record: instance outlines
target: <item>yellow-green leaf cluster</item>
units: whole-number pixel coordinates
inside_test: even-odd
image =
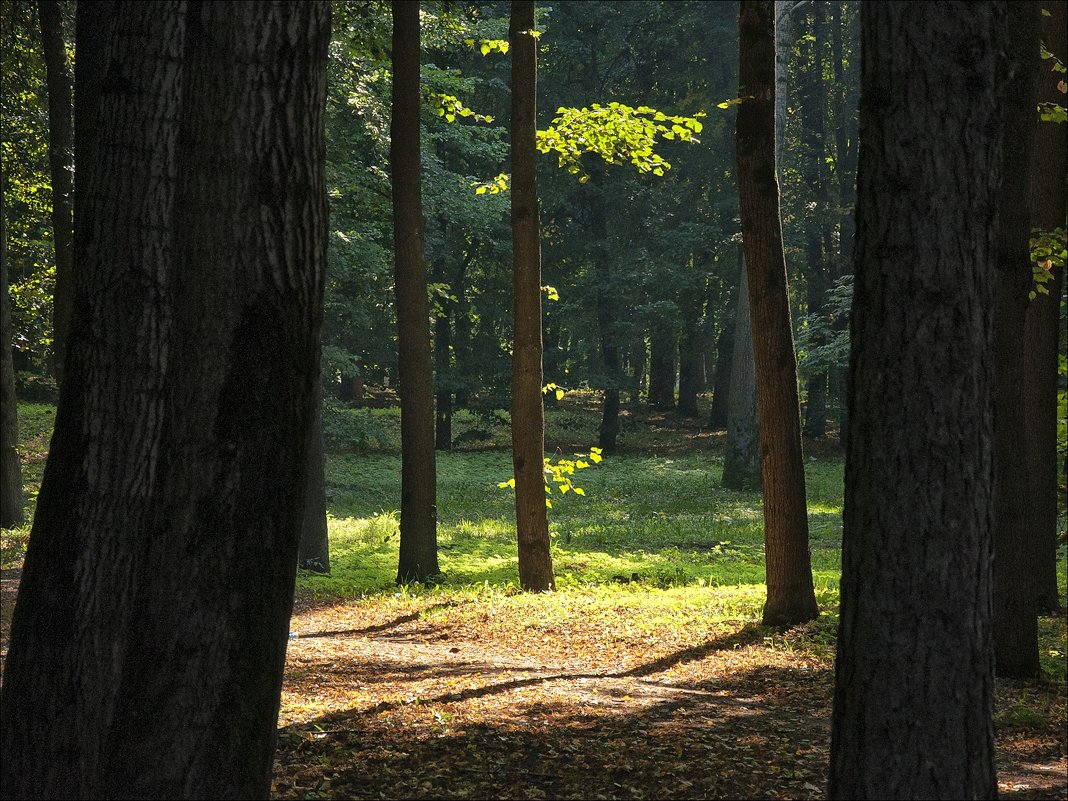
[[[510,175],[502,173],[489,181],[482,183],[472,181],[471,186],[475,187],[475,194],[498,194],[505,191],[509,188],[509,183]]]
[[[468,117],[478,122],[491,123],[495,120],[492,116],[480,114],[467,107],[455,96],[439,93],[432,93],[429,98],[436,108],[438,116],[444,117],[445,121],[450,123],[454,122],[457,116]]]
[[[545,457],[544,464],[546,507],[552,508],[551,498],[553,485],[562,496],[570,492],[584,497],[586,493],[582,487],[575,484],[572,478],[577,471],[589,468],[603,460],[602,448],[591,447],[588,453],[574,453],[574,459]],[[515,487],[515,477],[499,482],[497,486],[502,489]],[[563,390],[552,383],[543,388],[543,393],[555,388],[558,398],[563,396]]]

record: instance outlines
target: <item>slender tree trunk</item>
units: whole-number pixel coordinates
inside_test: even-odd
[[[397,583],[422,581],[438,574],[436,515],[436,481],[433,382],[426,269],[424,264],[420,146],[419,4],[415,2],[396,0],[392,4],[393,28],[393,108],[390,150],[394,212],[399,378],[401,412],[402,488],[400,523],[400,549]]]
[[[607,456],[616,453],[619,428],[620,392],[619,387],[622,375],[619,350],[617,317],[619,313],[619,299],[614,286],[613,261],[610,256],[604,194],[603,171],[600,165],[591,166],[591,180],[588,185],[588,193],[590,200],[590,231],[593,242],[592,246],[597,272],[597,314],[601,355],[604,373],[604,391],[601,420],[598,431],[598,445]],[[597,54],[593,53],[591,57],[592,71],[591,85],[598,85],[596,65]]]
[[[78,270],[64,385],[14,614],[0,700],[0,795],[9,798],[266,798],[270,779],[304,498],[307,435],[312,418],[327,233],[324,123],[329,7],[326,3],[202,4],[164,3],[87,4],[103,24],[79,27],[79,59],[107,57],[95,72],[122,77],[122,87],[98,95],[93,128],[108,132],[78,158],[89,168],[75,241]],[[107,37],[82,49],[80,35],[90,29]]]
[[[631,411],[635,413],[640,410],[641,400],[641,393],[646,374],[647,354],[646,342],[643,335],[639,335],[634,341],[631,348],[631,386],[629,402]]]
[[[668,410],[675,408],[675,392],[676,376],[675,367],[677,346],[675,332],[664,324],[655,324],[650,332],[649,404],[655,409]]]
[[[541,389],[543,380],[542,349],[540,227],[536,175],[536,104],[537,68],[534,2],[530,0],[512,0],[509,35],[512,57],[511,143],[512,157],[511,219],[513,236],[514,324],[512,395],[512,430],[520,584],[525,590],[540,591],[555,589],[550,551],[546,512],[544,466],[544,412]]]
[[[453,437],[452,433],[453,395],[449,385],[451,369],[451,340],[452,326],[449,312],[445,308],[435,320],[434,348],[437,384],[436,401],[435,450],[451,450]]]
[[[993,355],[991,337],[996,250],[993,236],[999,184],[1001,114],[998,89],[1006,4],[994,2],[931,4],[863,3],[862,134],[849,396],[851,429],[847,446],[841,598],[829,785],[830,799],[995,798],[991,600],[993,473]]]
[[[724,459],[724,469],[721,482],[723,487],[736,490],[760,490],[761,486],[759,421],[757,410],[755,369],[746,264],[742,256],[738,288],[738,296],[730,374],[726,448]]]
[[[688,306],[684,314],[683,327],[679,347],[679,370],[678,411],[683,417],[695,418],[698,413],[698,396],[703,378],[704,355],[703,350],[704,338],[700,323],[700,295],[694,293],[689,297],[681,299]]]
[[[19,450],[17,410],[12,353],[12,341],[7,259],[4,192],[6,188],[6,176],[0,175],[0,294],[0,382],[0,485],[0,527],[8,528],[21,524],[24,519],[22,481]]]
[[[322,431],[322,411],[323,395],[321,373],[317,373],[319,379],[315,385],[315,413],[308,434],[307,469],[304,512],[300,541],[298,549],[298,567],[321,573],[330,573],[328,524],[326,515],[325,470]]]
[[[796,359],[793,341],[774,154],[775,132],[774,107],[775,79],[773,3],[742,0],[740,14],[740,83],[743,100],[738,109],[737,136],[739,204],[749,290],[760,432],[768,595],[763,615],[765,625],[789,625],[810,620],[818,615],[811,575]]]
[[[1039,666],[1035,576],[1037,568],[1037,546],[1029,520],[1028,489],[1025,406],[1018,397],[1025,378],[1024,324],[1032,278],[1030,251],[1030,171],[1035,129],[1040,31],[1039,4],[1027,0],[1009,4],[1006,51],[1008,80],[1005,93],[1003,141],[1012,145],[1004,147],[997,241],[997,269],[994,324],[995,367],[994,429],[995,433],[994,632],[997,675],[1018,678],[1037,677]]]
[[[72,81],[63,38],[60,4],[55,0],[38,0],[38,12],[47,77],[49,128],[49,160],[52,185],[52,216],[56,270],[53,311],[53,346],[54,368],[57,384],[62,384],[63,368],[72,302],[73,236],[73,131]]]
[[[712,401],[709,419],[709,427],[714,430],[722,430],[726,428],[728,418],[729,388],[732,378],[731,364],[734,339],[730,324],[721,331],[716,341],[716,357],[714,375],[712,386]]]
[[[1041,614],[1060,611],[1057,582],[1057,374],[1060,304],[1064,270],[1059,267],[1054,269],[1054,280],[1048,284],[1049,294],[1038,294],[1028,305],[1025,324],[1024,379],[1027,467],[1027,503],[1031,511],[1028,524],[1035,529],[1027,536],[1038,548],[1036,575],[1037,609]],[[1032,225],[1048,232],[1066,225],[1065,155],[1068,151],[1068,125],[1037,121],[1031,169],[1031,199]],[[1058,2],[1044,5],[1052,16],[1043,19],[1045,46],[1063,62],[1068,58],[1068,3]],[[1049,68],[1051,62],[1043,62],[1040,81],[1040,100],[1064,104],[1064,98],[1056,84],[1064,77]]]

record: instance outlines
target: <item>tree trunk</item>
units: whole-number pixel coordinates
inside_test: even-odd
[[[326,515],[325,470],[322,434],[322,405],[323,397],[321,373],[315,385],[315,414],[308,432],[307,470],[304,513],[298,553],[298,567],[321,573],[330,573],[328,524]]]
[[[743,256],[741,262],[730,374],[726,447],[723,473],[721,483],[723,487],[736,490],[757,491],[761,489],[760,444],[752,334],[746,265]]]
[[[1027,466],[1025,406],[1019,396],[1025,377],[1024,323],[1032,277],[1030,253],[1030,169],[1034,138],[1039,64],[1040,21],[1038,4],[1029,0],[1010,4],[1006,30],[1007,83],[1005,88],[1003,141],[1012,145],[1004,147],[997,238],[997,267],[994,322],[995,362],[994,428],[995,440],[994,551],[993,618],[997,676],[1031,678],[1039,674],[1039,664],[1035,577],[1038,566],[1037,542],[1031,535]]]
[[[640,412],[642,387],[645,379],[647,356],[647,349],[644,337],[639,331],[639,335],[633,342],[630,355],[631,367],[630,393],[629,404],[632,413]]]
[[[74,237],[78,273],[63,391],[14,614],[0,702],[0,794],[9,798],[262,798],[268,795],[304,499],[307,434],[312,420],[327,234],[323,125],[330,7],[325,3],[206,4],[163,3],[87,4],[101,24],[79,25],[79,59],[107,57],[92,68],[121,82],[98,96],[93,127],[109,133],[78,158],[92,167],[78,185],[85,212]],[[107,34],[82,50],[80,33]]]
[[[401,411],[402,489],[400,517],[400,548],[397,583],[422,581],[438,574],[436,515],[436,481],[433,384],[426,268],[424,264],[420,147],[419,3],[396,0],[392,4],[393,28],[393,104],[390,151],[394,215],[395,275],[397,306],[399,389]]]
[[[742,0],[740,12],[740,95],[745,99],[738,108],[737,137],[739,206],[749,289],[761,448],[760,464],[764,496],[765,544],[768,595],[762,618],[766,625],[793,625],[818,616],[811,574],[797,373],[779,209],[779,197],[774,154],[775,132],[774,106],[775,84],[775,62],[773,2]]]
[[[0,175],[0,294],[0,382],[0,463],[0,527],[10,528],[22,523],[24,519],[21,466],[18,448],[19,444],[17,409],[12,356],[12,342],[6,237],[4,192],[6,187],[6,176]]]
[[[544,468],[544,411],[542,397],[541,259],[539,214],[536,175],[536,103],[537,71],[534,2],[530,0],[512,0],[509,35],[512,55],[511,143],[512,155],[511,221],[513,238],[514,328],[512,391],[512,433],[520,584],[525,590],[540,591],[555,589],[550,551],[546,510]]]
[[[653,408],[661,410],[672,410],[675,405],[675,393],[676,375],[675,368],[676,346],[675,332],[663,324],[655,324],[650,332],[650,361],[648,402]]]
[[[604,197],[603,170],[599,164],[590,169],[591,179],[588,185],[588,196],[590,200],[590,230],[598,282],[596,300],[601,356],[604,375],[602,414],[598,432],[598,446],[608,455],[616,454],[619,429],[620,391],[622,372],[620,364],[617,317],[619,313],[619,299],[615,290],[613,271],[613,261],[610,256]],[[596,69],[596,52],[591,57],[592,70],[590,83],[595,86],[599,84]]]
[[[442,310],[435,322],[434,350],[436,366],[437,388],[436,399],[435,450],[451,451],[453,438],[452,432],[453,396],[449,385],[451,369],[451,319],[447,310]]]
[[[731,362],[734,341],[733,334],[730,327],[725,326],[716,341],[716,358],[712,391],[712,400],[708,426],[714,430],[722,430],[726,428],[728,417],[729,387],[732,379]]]
[[[60,4],[55,0],[38,0],[38,13],[41,30],[42,48],[47,74],[49,128],[49,160],[52,185],[52,211],[56,272],[53,307],[53,346],[54,368],[57,384],[61,385],[72,301],[73,189],[73,131],[72,82],[63,37]]]
[[[927,4],[863,3],[862,135],[849,397],[851,428],[847,447],[841,597],[829,784],[829,798],[996,798],[993,727],[993,648],[991,622],[993,463],[992,391],[994,358],[990,339],[996,254],[993,237],[1000,173],[1000,109],[998,89],[1006,3]]]
[[[679,372],[678,411],[683,417],[695,418],[698,414],[698,397],[703,381],[704,354],[703,352],[704,338],[700,323],[700,297],[695,301],[691,298],[683,298],[684,302],[689,301],[698,308],[688,308],[684,320],[679,349]]]
[[[1064,270],[1058,266],[1054,271],[1054,280],[1048,284],[1049,294],[1038,294],[1028,305],[1025,324],[1024,379],[1027,467],[1027,504],[1031,510],[1028,525],[1035,527],[1029,537],[1039,548],[1036,578],[1037,610],[1041,613],[1057,613],[1060,609],[1057,584],[1057,374],[1060,302]],[[1037,122],[1031,170],[1031,200],[1032,225],[1047,232],[1065,226],[1066,213],[1065,156],[1068,151],[1068,129],[1065,124]],[[1066,2],[1047,4],[1051,16],[1043,19],[1045,46],[1063,62],[1068,58]],[[1064,104],[1064,98],[1056,87],[1062,76],[1049,69],[1049,62],[1043,63],[1039,100]]]

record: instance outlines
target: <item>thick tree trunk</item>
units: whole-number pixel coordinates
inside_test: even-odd
[[[0,176],[0,350],[0,438],[0,527],[8,528],[21,524],[24,519],[21,466],[18,448],[19,443],[18,432],[17,407],[12,356],[12,341],[6,239],[4,192],[6,185],[6,176]]]
[[[395,276],[397,303],[399,386],[401,412],[402,490],[400,517],[400,548],[397,583],[422,581],[438,574],[436,515],[436,481],[433,384],[426,268],[424,263],[421,189],[420,134],[419,3],[396,0],[392,4],[393,26],[393,107],[390,150],[394,214]]]
[[[73,234],[73,134],[72,82],[63,37],[60,4],[55,0],[39,0],[38,7],[43,52],[47,75],[49,127],[49,160],[52,185],[52,211],[56,272],[53,308],[53,348],[54,368],[57,384],[62,384],[64,358],[72,304]]]
[[[116,79],[97,105],[94,127],[104,132],[95,151],[78,151],[91,179],[78,182],[85,212],[74,238],[78,272],[64,385],[15,610],[0,702],[0,795],[9,798],[264,798],[268,795],[304,496],[307,434],[312,419],[328,217],[324,181],[324,114],[329,7],[326,3],[207,4],[90,4],[105,39],[79,50],[79,59],[107,55],[95,69]]]
[[[307,469],[304,512],[298,554],[298,567],[321,573],[330,573],[328,524],[326,515],[325,470],[322,434],[322,406],[323,396],[321,374],[317,373],[320,377],[315,386],[315,412],[308,434]]]
[[[675,394],[676,374],[675,370],[677,345],[675,332],[670,328],[662,324],[655,324],[650,332],[650,357],[648,402],[654,409],[669,410],[675,408]]]
[[[724,326],[716,341],[716,358],[712,386],[712,400],[708,426],[714,430],[722,430],[726,428],[728,417],[729,389],[732,374],[731,369],[733,346],[734,341],[732,328]]]
[[[1027,524],[1035,528],[1027,537],[1037,544],[1036,605],[1039,613],[1054,613],[1060,610],[1057,582],[1057,374],[1060,302],[1064,270],[1057,267],[1048,294],[1038,294],[1028,305],[1025,325],[1024,378],[1027,466],[1027,503],[1031,511]],[[1068,125],[1037,121],[1031,172],[1031,201],[1032,225],[1047,232],[1065,226],[1066,212],[1065,155],[1068,151]],[[1043,37],[1046,47],[1063,62],[1068,58],[1068,3],[1047,3],[1051,16],[1043,19]],[[1064,97],[1056,87],[1061,75],[1049,69],[1050,62],[1043,62],[1040,81],[1040,100],[1064,104]]]
[[[543,377],[542,351],[540,221],[536,177],[536,95],[537,73],[534,2],[530,0],[512,0],[509,36],[512,57],[511,143],[512,155],[511,220],[513,237],[514,327],[512,393],[512,431],[520,584],[525,590],[544,591],[555,588],[550,551],[546,510],[544,468],[544,411],[541,392]]]
[[[736,490],[761,490],[760,454],[760,441],[756,394],[756,385],[746,264],[743,256],[741,263],[730,375],[726,445],[721,483],[723,487]]]
[[[737,140],[739,205],[748,279],[760,433],[768,596],[762,617],[765,625],[792,625],[818,616],[811,573],[796,359],[793,341],[774,154],[775,130],[774,118],[775,64],[773,3],[742,0],[740,14],[740,94],[745,99],[738,109]]]
[[[849,398],[851,426],[847,449],[842,581],[829,787],[830,799],[996,798],[993,728],[993,648],[991,623],[993,463],[992,391],[994,361],[991,338],[996,253],[993,237],[1000,173],[1000,110],[998,89],[1005,3],[928,4],[863,3],[862,136]]]
[[[1030,253],[1030,169],[1034,138],[1039,64],[1040,21],[1038,4],[1027,0],[1009,5],[1006,52],[1008,81],[1005,89],[1003,141],[1012,145],[1004,147],[997,238],[997,269],[994,324],[995,350],[994,429],[995,433],[994,564],[994,635],[997,676],[1029,678],[1039,675],[1039,663],[1035,580],[1038,551],[1033,528],[1028,525],[1030,515],[1027,470],[1025,406],[1019,396],[1025,377],[1024,323],[1032,277]]]

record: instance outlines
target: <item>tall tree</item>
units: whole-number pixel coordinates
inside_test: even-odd
[[[544,459],[544,410],[542,398],[543,367],[542,361],[541,264],[540,225],[536,176],[536,129],[537,43],[535,35],[535,4],[533,0],[512,0],[509,33],[512,57],[511,141],[512,157],[511,213],[513,244],[514,322],[512,385],[512,437],[520,584],[526,590],[543,591],[555,588],[550,552],[545,496]]]
[[[73,236],[73,125],[72,82],[62,27],[62,14],[59,0],[39,0],[38,9],[43,53],[47,71],[49,126],[49,159],[52,187],[52,217],[56,272],[53,307],[53,348],[54,370],[58,383],[62,383],[64,358],[72,304]]]
[[[1037,608],[1040,613],[1057,612],[1060,607],[1057,583],[1057,382],[1060,303],[1065,268],[1054,265],[1047,295],[1039,292],[1027,307],[1024,340],[1024,397],[1026,421],[1027,485],[1029,516],[1026,524],[1035,528],[1028,536],[1038,549],[1036,572]],[[1068,228],[1066,209],[1065,156],[1068,151],[1068,124],[1038,121],[1031,166],[1031,204],[1032,224],[1044,232]],[[1051,15],[1043,20],[1043,40],[1047,50],[1063,63],[1068,62],[1068,2],[1044,3]],[[1057,87],[1062,76],[1052,69],[1053,62],[1048,60],[1043,63],[1040,90],[1040,101],[1064,104],[1064,96]]]
[[[328,523],[326,514],[325,471],[322,428],[323,412],[323,397],[321,371],[319,380],[315,384],[314,413],[308,433],[306,484],[304,512],[297,559],[299,567],[321,573],[329,573],[330,569]]]
[[[849,397],[851,427],[847,445],[841,601],[828,795],[834,799],[901,798],[994,798],[996,794],[993,729],[993,650],[991,621],[993,464],[993,293],[997,254],[993,236],[1000,178],[1000,109],[998,88],[1005,2],[927,4],[863,3],[861,141]]]
[[[739,15],[740,44],[739,73],[741,103],[738,108],[737,142],[739,205],[749,291],[761,446],[761,470],[764,498],[767,599],[762,616],[766,625],[787,625],[806,621],[818,616],[811,571],[796,362],[792,331],[775,162],[775,46],[773,1],[742,0]]]
[[[0,349],[0,403],[2,407],[0,414],[0,527],[8,528],[22,523],[24,517],[21,466],[18,448],[18,431],[17,408],[11,347],[12,343],[10,305],[8,281],[9,277],[5,219],[4,192],[7,177],[0,174]]]
[[[747,273],[744,255],[740,255],[737,307],[733,337],[728,401],[726,449],[721,483],[723,487],[736,490],[759,490],[761,486],[760,463],[760,439],[756,397],[756,384],[753,354],[753,341],[749,302]]]
[[[306,437],[312,415],[327,229],[323,117],[330,7],[325,3],[215,4],[97,2],[79,9],[96,19],[79,29],[79,59],[105,57],[97,72],[109,76],[92,105],[95,129],[108,132],[79,158],[93,164],[88,182],[78,179],[86,213],[74,234],[78,272],[65,381],[15,609],[0,701],[0,795],[15,798],[231,798],[268,796],[303,502]],[[81,35],[90,31],[103,39],[83,49]]]
[[[1019,393],[1025,377],[1025,318],[1032,281],[1030,250],[1030,167],[1034,140],[1039,67],[1040,19],[1038,2],[1027,0],[1009,4],[1006,25],[1006,73],[1003,141],[1012,145],[1003,148],[1002,179],[997,236],[996,304],[994,318],[995,391],[994,412],[995,450],[994,543],[996,556],[993,589],[996,674],[1025,679],[1038,675],[1039,665],[1035,573],[1038,567],[1034,527],[1027,525],[1030,512],[1027,469],[1025,404],[1020,402]]]
[[[434,442],[434,397],[427,282],[423,245],[420,139],[419,3],[415,0],[395,0],[392,4],[393,26],[393,107],[390,148],[394,213],[395,272],[401,415],[402,489],[400,524],[400,552],[397,583],[420,581],[439,573],[436,526],[436,472]]]

